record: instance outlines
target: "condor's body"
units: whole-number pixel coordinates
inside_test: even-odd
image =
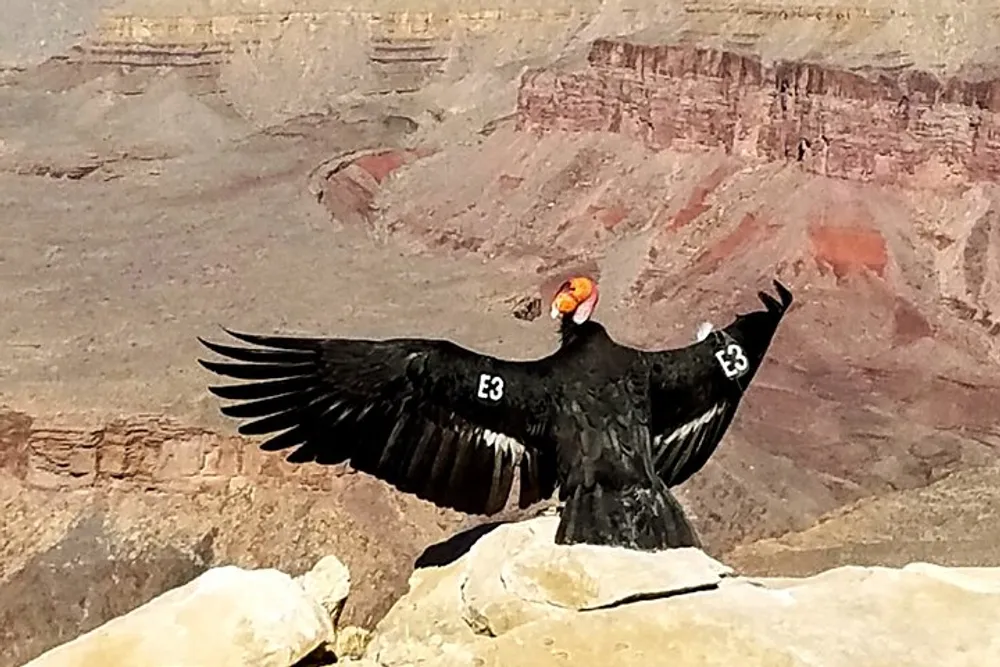
[[[596,302],[596,285],[566,283],[554,303],[552,314],[562,316],[560,347],[549,356],[529,361],[509,361],[471,351],[448,341],[411,338],[379,340],[263,336],[229,333],[258,348],[237,348],[201,341],[212,350],[246,364],[201,362],[209,371],[254,382],[210,388],[219,397],[241,401],[221,409],[231,417],[256,419],[239,427],[243,434],[277,434],[261,446],[267,450],[291,448],[290,462],[349,463],[421,498],[465,512],[491,514],[503,508],[511,490],[515,465],[520,467],[520,506],[525,506],[558,492],[564,504],[556,542],[606,544],[645,550],[697,545],[697,537],[669,490],[699,470],[715,450],[731,422],[743,394],[761,364],[777,326],[791,302],[791,293],[775,282],[781,302],[761,292],[765,310],[738,316],[732,324],[687,347],[646,352],[614,342],[601,325],[588,319]]]

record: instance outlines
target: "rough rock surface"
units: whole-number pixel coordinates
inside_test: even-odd
[[[843,567],[799,582],[735,582],[716,591],[660,601],[639,603],[622,608],[579,616],[568,622],[545,622],[518,628],[475,655],[480,665],[552,665],[578,661],[611,662],[633,665],[672,665],[683,667],[735,664],[751,667],[848,667],[852,665],[904,664],[916,667],[931,667],[944,664],[969,666],[987,664],[996,657],[1000,644],[990,626],[1000,621],[997,614],[998,576],[995,569],[941,570],[931,567],[908,567],[903,569]],[[458,664],[444,659],[430,665]]]
[[[254,664],[264,667],[286,667],[302,659],[334,635],[334,623],[323,606],[346,591],[339,577],[331,581],[332,587],[326,591],[316,586],[320,581],[329,580],[329,571],[346,572],[344,566],[335,567],[328,558],[319,564],[320,571],[306,573],[311,585],[308,589],[286,574],[274,569],[245,570],[232,566],[213,568],[188,583],[162,594],[146,604],[28,662],[29,667],[82,667],[99,664],[111,667],[137,665],[180,665],[221,667]]]
[[[557,515],[501,526],[476,543],[470,550],[462,593],[467,616],[483,618],[493,634],[499,634],[482,603],[495,604],[499,596],[507,596],[522,603],[559,607],[578,612],[616,605],[626,600],[659,595],[665,591],[678,592],[716,585],[720,577],[729,573],[728,568],[706,558],[699,549],[680,549],[672,551],[668,562],[656,555],[640,553],[624,562],[616,558],[620,550],[602,546],[582,545],[556,549],[552,546],[559,520]],[[594,578],[593,573],[600,571],[603,576]]]
[[[323,557],[312,569],[297,578],[299,584],[311,598],[315,600],[324,610],[327,616],[336,627],[350,591],[350,573],[348,569],[337,557],[329,555]],[[336,638],[332,635],[327,639],[334,642]]]
[[[336,638],[334,643],[333,652],[337,658],[338,662],[350,659],[361,659],[371,640],[371,631],[357,626],[348,626],[341,628],[337,628]]]
[[[349,571],[330,555],[297,581],[276,570],[243,570],[231,566],[216,568],[87,634],[45,653],[25,667],[147,664],[225,665],[256,664],[273,666],[351,664],[361,667],[457,667],[461,665],[556,665],[568,662],[691,667],[737,664],[755,667],[848,667],[852,665],[906,664],[914,667],[990,665],[1000,647],[994,628],[1000,621],[1000,569],[993,567],[947,567],[924,562],[909,563],[899,568],[843,566],[806,578],[748,578],[692,548],[653,554],[606,547],[554,545],[555,518],[545,517],[494,528],[452,562],[415,571],[409,590],[378,625],[369,644],[367,630],[338,628],[338,649],[332,654],[321,650],[336,626],[326,608],[345,592]]]
[[[577,557],[582,570],[576,578],[565,567],[565,554],[578,548],[552,545],[549,518],[498,528],[453,564],[415,573],[409,591],[380,623],[366,656],[385,667],[410,666],[605,664],[701,666],[736,664],[752,667],[846,667],[852,665],[901,664],[921,666],[990,664],[1000,647],[993,625],[1000,622],[1000,572],[995,568],[950,568],[915,562],[900,568],[843,566],[806,579],[750,579],[732,576],[720,577],[727,568],[701,554],[699,561],[674,553],[651,555],[612,549]],[[496,596],[487,614],[504,622],[481,625],[469,622],[467,592],[477,577],[498,577],[494,562],[522,558],[522,549],[548,553],[548,558],[531,559],[537,566],[527,577],[535,586],[544,581],[551,592],[545,596],[518,597],[507,573],[499,575],[507,585],[493,589]],[[571,610],[563,603],[570,591],[585,598],[603,586],[614,590],[625,570],[632,570],[631,582],[645,579],[646,599],[623,601],[609,609]],[[702,590],[675,589],[659,575],[673,569],[673,576],[701,580]],[[508,624],[511,608],[546,608]],[[628,581],[618,594],[627,599],[631,588]],[[651,559],[660,561],[650,572]],[[610,574],[605,566],[616,563]]]
[[[51,646],[125,612],[214,565],[234,563],[244,567],[274,567],[293,573],[303,572],[323,553],[341,553],[366,593],[357,595],[345,612],[347,621],[370,626],[391,604],[408,577],[414,561],[428,542],[447,537],[447,526],[457,526],[461,520],[424,503],[387,493],[384,485],[362,476],[318,470],[290,470],[287,464],[261,460],[253,464],[256,453],[233,437],[223,437],[161,417],[127,418],[81,427],[80,419],[41,421],[8,411],[0,419],[0,506],[2,513],[0,553],[0,640],[7,648],[3,658],[17,665]]]

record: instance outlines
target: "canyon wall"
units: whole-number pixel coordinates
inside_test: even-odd
[[[211,73],[230,61],[236,52],[259,58],[276,42],[296,42],[296,54],[287,53],[289,65],[295,65],[303,54],[306,61],[322,62],[323,68],[345,69],[339,50],[345,46],[371,69],[364,87],[366,92],[415,91],[444,69],[457,37],[485,38],[505,34],[517,34],[540,45],[549,34],[582,21],[599,4],[562,2],[462,3],[460,10],[448,4],[389,1],[354,2],[347,5],[316,0],[263,3],[158,3],[128,2],[105,10],[95,32],[70,55],[71,59],[90,63],[139,66],[175,66]]]
[[[819,58],[828,67],[915,67],[941,75],[981,69],[995,60],[991,30],[1000,13],[988,0],[931,6],[919,0],[896,3],[767,3],[694,0],[666,5],[634,0],[543,3],[539,0],[479,0],[456,5],[438,0],[365,0],[342,4],[327,0],[207,1],[201,0],[123,0],[107,6],[85,38],[64,57],[79,65],[180,68],[203,83],[205,92],[224,94],[242,114],[264,125],[276,124],[294,116],[329,111],[347,96],[420,92],[434,82],[454,83],[470,76],[480,82],[451,97],[435,89],[430,108],[462,111],[489,104],[488,119],[508,114],[514,103],[515,80],[524,66],[575,58],[592,42],[608,36],[637,35],[652,43],[699,43],[717,50],[753,53],[771,61]],[[835,106],[801,111],[813,125],[822,124],[822,114],[837,111]],[[786,150],[783,134],[765,139],[771,151]],[[843,167],[855,171],[880,169],[870,161]]]
[[[54,646],[76,637],[217,565],[274,567],[300,573],[325,554],[338,553],[351,569],[358,598],[343,611],[348,622],[371,627],[406,589],[413,562],[427,545],[446,538],[465,518],[399,494],[386,493],[385,486],[369,477],[318,466],[289,467],[278,454],[269,456],[237,437],[225,437],[160,416],[132,416],[85,424],[83,418],[36,418],[4,408],[0,414],[0,555],[0,667],[16,667]]]
[[[758,57],[710,48],[634,44],[626,41],[598,40],[593,44],[584,70],[534,70],[523,76],[518,105],[518,125],[523,130],[569,130],[610,131],[630,136],[654,149],[716,148],[751,161],[796,160],[813,173],[859,181],[917,182],[925,186],[953,175],[967,181],[1000,181],[1000,78],[972,81],[952,77],[942,80],[927,72],[876,70],[863,74],[817,64],[784,61],[766,62]]]
[[[263,452],[237,436],[223,436],[203,428],[185,425],[162,415],[135,415],[89,425],[81,424],[78,418],[66,423],[53,419],[33,419],[23,413],[7,410],[0,413],[0,470],[36,489],[82,489],[96,487],[139,487],[143,489],[177,492],[224,491],[234,477],[259,483],[291,484],[310,490],[326,491],[335,487],[338,478],[346,474],[343,467],[286,464],[282,456]]]
[[[1000,11],[991,0],[971,0],[961,3],[927,3],[922,0],[858,2],[776,2],[696,0],[660,5],[642,0],[597,1],[477,0],[456,5],[442,0],[355,0],[347,4],[322,0],[219,0],[121,0],[106,4],[96,27],[81,48],[92,60],[117,63],[189,65],[220,62],[241,45],[267,43],[301,27],[316,35],[331,27],[351,28],[362,38],[362,48],[375,64],[440,66],[454,53],[450,42],[461,36],[503,36],[506,50],[528,47],[527,51],[544,52],[561,30],[571,26],[584,43],[601,37],[647,31],[659,42],[677,41],[677,37],[699,38],[705,44],[740,44],[771,57],[803,59],[808,51],[831,62],[915,66],[936,70],[953,70],[969,63],[990,60],[994,38],[990,28]],[[855,35],[847,44],[841,32],[849,26]]]

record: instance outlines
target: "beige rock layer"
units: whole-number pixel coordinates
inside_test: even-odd
[[[912,563],[902,568],[844,566],[806,579],[734,578],[730,569],[693,548],[650,553],[584,545],[554,545],[555,517],[542,517],[494,529],[454,562],[414,573],[411,590],[379,624],[373,641],[359,628],[344,628],[335,635],[330,613],[336,614],[349,588],[349,573],[334,556],[323,558],[313,570],[295,580],[276,570],[215,569],[92,632],[47,653],[24,667],[257,665],[288,667],[326,643],[338,663],[364,667],[433,667],[589,664],[688,667],[884,667],[888,665],[976,667],[993,664],[1000,652],[1000,568],[950,568],[928,563]]]
[[[116,45],[200,46],[277,39],[285,30],[299,26],[318,32],[334,27],[352,27],[381,40],[421,40],[450,39],[457,34],[472,35],[544,31],[556,36],[561,25],[577,25],[580,40],[645,31],[652,40],[673,40],[684,35],[696,35],[716,46],[730,44],[753,48],[766,57],[804,58],[820,53],[845,64],[908,64],[946,69],[994,58],[992,23],[1000,13],[991,0],[971,0],[967,2],[929,2],[925,0],[875,2],[799,0],[763,3],[748,1],[693,0],[665,5],[636,0],[553,2],[511,0],[454,4],[435,0],[369,0],[365,2],[335,3],[324,0],[261,2],[232,0],[208,3],[191,0],[164,2],[128,0],[108,5],[93,40],[99,44]],[[508,47],[518,40],[506,39]]]
[[[1000,623],[997,570],[949,569],[919,564],[904,569],[845,567],[777,588],[738,581],[715,592],[641,604],[579,616],[564,625],[548,622],[528,625],[497,640],[478,656],[480,665],[505,665],[516,656],[518,665],[549,665],[563,661],[689,667],[716,665],[766,666],[853,667],[883,665],[932,666],[947,665],[956,667],[993,664],[1000,652],[996,629]]]

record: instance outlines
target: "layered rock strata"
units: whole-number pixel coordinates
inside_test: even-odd
[[[657,150],[719,149],[749,161],[797,161],[808,172],[859,181],[926,183],[935,177],[979,181],[1000,181],[1000,78],[974,80],[952,77],[943,80],[921,70],[870,70],[864,73],[817,64],[789,61],[766,62],[759,57],[711,48],[639,44],[615,40],[596,40],[589,53],[587,68],[580,70],[537,69],[523,76],[518,103],[518,126],[526,130],[610,131],[630,136]]]

